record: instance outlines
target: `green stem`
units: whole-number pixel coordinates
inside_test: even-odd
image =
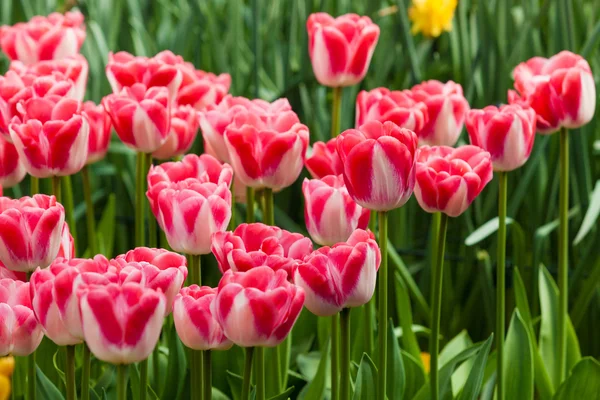
[[[340,364],[341,375],[340,382],[340,400],[350,400],[350,308],[345,308],[340,311],[341,341]]]
[[[75,208],[73,197],[73,192],[72,185],[71,176],[63,176],[62,179],[63,190],[62,191],[62,202],[64,206],[66,214],[66,219],[70,229],[70,233],[75,240],[76,245],[77,243],[77,238],[75,216],[74,212]]]
[[[274,219],[274,205],[273,192],[271,188],[265,188],[263,192],[264,207],[263,220],[266,225],[275,226]]]
[[[203,370],[202,368],[203,376],[203,400],[211,400],[212,396],[212,390],[211,357],[211,350],[203,351]]]
[[[148,376],[148,359],[144,359],[146,360],[142,360],[139,364],[140,368],[140,388],[139,399],[142,400],[146,400],[147,396]]]
[[[432,266],[431,271],[430,280],[432,283],[435,279],[433,275],[435,272],[435,263],[437,259],[438,245],[438,238],[441,215],[441,213],[437,212],[432,214],[431,224],[430,239],[431,243],[430,244],[430,261]],[[430,296],[430,304],[433,304],[433,299],[434,293],[435,292],[431,291]]]
[[[246,187],[246,205],[247,203],[246,212],[246,222],[249,223],[254,223],[255,221],[254,208],[255,204],[255,192],[254,188],[250,187]]]
[[[506,242],[506,224],[507,202],[507,172],[498,172],[499,184],[498,212],[499,220],[497,251],[497,267],[496,308],[497,368],[497,400],[504,400],[504,376],[503,365],[505,321],[505,264]]]
[[[234,181],[233,176],[230,188],[231,194],[231,218],[228,226],[228,230],[232,230],[236,227],[235,223],[236,205],[236,203]]]
[[[159,356],[160,352],[159,350],[159,346],[157,345],[153,352],[152,359],[152,364],[154,381],[155,391],[157,393],[161,393],[161,386],[160,365],[160,361]]]
[[[57,202],[62,203],[61,190],[61,177],[59,176],[52,176],[51,180],[52,182],[52,192],[55,197],[57,201]]]
[[[146,155],[142,152],[137,153],[136,174],[136,195],[135,218],[135,246],[144,246],[144,216],[145,218],[144,209],[144,199],[146,183],[146,177],[144,176]]]
[[[76,400],[77,398],[76,394],[75,373],[75,345],[70,345],[66,347],[66,365],[65,369],[66,387],[66,400]]]
[[[89,400],[90,397],[89,392],[89,386],[91,363],[91,353],[86,343],[83,343],[83,363],[82,370],[81,393],[81,400]]]
[[[127,400],[127,380],[126,371],[127,365],[121,364],[117,366],[117,400]]]
[[[559,311],[558,314],[558,347],[557,351],[558,357],[558,375],[555,379],[555,387],[558,387],[565,378],[566,374],[566,362],[567,354],[566,338],[568,311],[568,219],[569,197],[569,140],[567,128],[562,128],[560,132],[560,180],[559,203],[559,247],[558,252],[559,256],[558,265]]]
[[[243,378],[241,397],[240,400],[249,400],[251,375],[253,362],[254,349],[255,348],[251,347],[246,348],[245,363]]]
[[[191,367],[191,386],[192,388],[191,399],[202,399],[203,391],[202,393],[203,377],[203,352],[199,350],[191,350],[191,358],[192,362]]]
[[[375,298],[373,297],[364,305],[365,311],[365,352],[370,356],[372,355],[374,346],[373,341],[373,315],[375,302]],[[377,214],[375,211],[371,211],[371,214],[369,222],[369,228],[373,233],[376,230]]]
[[[148,208],[148,236],[149,236],[147,244],[150,248],[157,248],[157,221],[149,206]],[[153,160],[152,158],[152,154],[148,153],[145,168],[144,178],[146,183],[147,172],[152,165]]]
[[[92,193],[89,167],[86,166],[81,170],[83,187],[84,199],[86,206],[86,220],[87,224],[88,246],[91,256],[98,254],[96,235],[96,226],[94,208],[92,197]]]
[[[342,87],[334,87],[333,90],[332,113],[331,134],[331,138],[337,137],[340,133],[340,125],[341,105],[341,101]]]
[[[30,176],[30,196],[32,196],[39,193],[40,192],[39,187],[39,178],[32,176]]]
[[[388,319],[387,315],[388,301],[388,256],[387,252],[388,242],[388,212],[379,212],[379,238],[381,254],[381,263],[379,271],[379,284],[378,301],[379,305],[378,328],[379,362],[378,375],[378,399],[382,400],[386,400],[386,385],[387,363],[387,329]]]
[[[339,313],[337,313],[331,316],[331,357],[330,361],[331,365],[331,400],[339,400],[339,350],[340,335],[339,326],[340,322]]]
[[[27,396],[28,400],[36,400],[36,353],[35,351],[29,355],[27,365],[28,370],[27,379]],[[14,377],[15,372],[13,372]]]
[[[439,338],[440,326],[443,272],[446,233],[447,229],[448,215],[441,214],[438,236],[438,250],[436,253],[433,275],[433,288],[432,319],[430,325],[432,331],[430,337],[430,384],[431,400],[439,400],[438,356],[439,352]]]
[[[255,374],[256,380],[256,400],[266,400],[265,381],[265,373],[264,348],[260,347],[255,347],[255,356],[257,361],[256,366]]]

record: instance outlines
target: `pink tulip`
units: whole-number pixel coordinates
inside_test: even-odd
[[[165,142],[157,150],[152,153],[153,157],[157,159],[164,160],[183,155],[189,151],[196,137],[198,129],[198,117],[196,111],[190,106],[180,106],[171,110],[171,116],[170,131]]]
[[[141,361],[147,358],[156,346],[159,338],[166,310],[166,301],[164,293],[145,287],[140,283],[128,282],[121,285],[113,283],[106,285],[82,285],[78,291],[81,313],[84,338],[92,353],[100,360],[114,364],[128,364]]]
[[[535,136],[536,114],[534,110],[528,107],[524,108],[519,105],[504,105],[499,108],[492,106],[486,107],[482,110],[471,110],[468,114],[466,124],[470,139],[472,144],[486,150],[490,153],[494,170],[499,171],[511,171],[525,164],[532,150]]]
[[[0,26],[0,46],[10,60],[18,60],[26,64],[33,64],[39,61],[50,60],[60,60],[77,54],[86,37],[85,28],[83,24],[84,17],[80,12],[76,11],[63,14],[53,13],[47,17],[37,16],[24,23],[18,23],[12,26]]]
[[[411,92],[407,90],[401,91],[391,91],[386,88],[377,88],[370,91],[363,91],[359,92],[356,102],[356,127],[358,128],[368,122],[373,121],[385,122],[390,121],[402,128],[408,129],[418,133],[423,129],[428,120],[427,107],[424,103],[414,99]]]
[[[111,134],[111,122],[109,114],[107,113],[102,105],[95,105],[92,101],[83,102],[82,113],[87,117],[90,127],[88,150],[88,155],[86,163],[87,165],[94,163],[103,159],[107,153],[110,142]]]
[[[377,273],[381,260],[380,251],[372,233],[360,229],[353,232],[347,242],[339,243],[331,247],[322,247],[306,257],[296,270],[294,280],[295,284],[302,288],[306,294],[305,307],[317,316],[328,316],[333,315],[347,307],[356,307],[366,304],[372,297],[375,289]]]
[[[28,281],[26,272],[18,272],[10,270],[0,261],[0,279],[9,279],[17,281],[27,282]]]
[[[310,149],[309,150],[310,155],[308,155],[305,161],[305,165],[313,178],[320,179],[328,175],[339,175],[343,173],[343,165],[337,152],[337,138],[333,138],[326,142],[315,142],[312,147],[312,153]]]
[[[30,294],[30,284],[27,282],[16,281],[11,279],[0,279],[0,355],[5,356],[11,354],[17,356],[25,356],[29,355],[35,351],[41,342],[43,335],[41,327],[38,323],[32,309]]]
[[[45,268],[56,258],[60,248],[64,224],[65,214],[63,206],[56,202],[55,196],[35,195],[31,197],[24,197],[20,199],[0,198],[0,261],[8,268],[14,271],[31,272],[38,267]]]
[[[443,146],[435,147],[423,146],[417,153],[415,195],[421,207],[428,212],[442,212],[451,217],[456,217],[464,212],[492,178],[492,166],[490,154],[476,146],[468,145],[457,148]]]
[[[411,92],[413,99],[418,102],[422,102],[426,105],[428,118],[426,123],[423,128],[418,130],[419,142],[422,145],[441,145],[454,146],[458,140],[464,124],[469,105],[463,94],[461,85],[450,81],[445,84],[435,80],[429,80],[416,85],[412,87]]]
[[[218,289],[205,286],[192,285],[192,286],[182,288],[180,292],[175,299],[173,314],[174,324],[179,337],[184,345],[195,350],[228,350],[233,344],[224,334],[223,329],[213,315],[213,305]]]
[[[385,122],[371,121],[361,126],[358,130],[352,129],[343,132],[337,141],[337,148],[344,167],[344,179],[349,193],[356,203],[371,210],[382,211],[387,211],[400,207],[406,203],[413,192],[415,176],[415,159],[418,139],[415,133],[407,129],[400,128],[392,122]]]
[[[235,176],[234,175],[232,183],[233,189],[234,199],[233,201],[240,203],[246,203],[246,197],[247,187],[240,181],[239,177]],[[210,155],[216,158],[218,158],[216,154],[209,143],[204,139],[204,148],[205,154]]]
[[[356,204],[350,195],[344,183],[343,176],[329,175],[321,179],[304,180],[302,187],[305,203],[304,215],[307,229],[314,242],[325,246],[346,241],[357,228],[366,229],[369,221],[370,211]]]
[[[513,71],[513,76],[517,93],[509,91],[509,101],[531,106],[537,114],[537,130],[541,133],[552,133],[563,127],[571,129],[580,127],[588,123],[593,118],[596,104],[596,95],[595,84],[591,69],[587,61],[582,57],[568,51],[563,51],[550,58],[535,57],[517,66]]]
[[[4,188],[12,187],[22,181],[26,173],[23,163],[20,161],[18,153],[14,145],[6,141],[0,134],[0,186]]]
[[[167,139],[170,129],[170,114],[167,88],[161,87],[152,87],[148,88],[142,84],[135,84],[130,87],[126,87],[118,94],[111,94],[104,98],[102,103],[106,111],[110,116],[114,129],[121,140],[129,147],[139,152],[150,153],[156,151]]]
[[[307,21],[307,28],[309,40],[309,53],[316,78],[322,86],[339,87],[355,85],[363,80],[368,68],[379,37],[380,29],[369,17],[352,14],[347,14],[334,18],[328,14],[320,12],[310,15]]]
[[[214,309],[213,314],[223,329],[226,337],[239,346],[244,347],[262,346],[267,347],[272,347],[281,343],[290,332],[302,308],[305,296],[303,290],[287,281],[288,277],[286,271],[274,271],[268,267],[257,267],[247,272],[226,271],[219,284],[217,294],[213,304]]]
[[[284,269],[291,279],[296,266],[304,257],[312,252],[312,241],[298,233],[291,233],[280,228],[259,223],[240,224],[233,232],[219,232],[214,234],[212,238],[212,251],[216,258],[222,273],[230,269],[237,271],[247,271],[258,266],[268,266],[275,270]]]
[[[71,259],[75,256],[75,252],[74,239],[70,233],[70,229],[67,223],[65,221],[62,231],[60,242],[59,250],[56,257],[59,258]]]

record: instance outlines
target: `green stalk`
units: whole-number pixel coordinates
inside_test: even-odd
[[[338,381],[339,377],[339,353],[340,332],[339,327],[340,323],[340,319],[339,312],[331,316],[331,357],[330,361],[331,365],[331,400],[339,400],[339,385]]]
[[[83,343],[83,363],[82,370],[81,393],[81,400],[89,400],[90,397],[89,392],[89,386],[91,363],[91,353],[89,348],[86,343]]]
[[[274,226],[274,208],[273,191],[269,188],[265,188],[263,192],[264,204],[265,204],[264,209],[263,218],[266,225]]]
[[[203,353],[203,369],[202,367],[203,375],[203,400],[212,400],[212,385],[211,362],[211,351],[206,349]]]
[[[559,203],[559,247],[558,252],[559,256],[558,265],[559,310],[558,317],[558,341],[557,345],[558,363],[558,375],[555,379],[555,387],[558,387],[565,378],[566,374],[566,364],[567,352],[566,339],[568,311],[568,219],[569,197],[569,143],[568,132],[566,128],[562,128],[560,132],[560,180]]]
[[[136,194],[135,217],[135,246],[144,246],[144,206],[145,186],[146,178],[144,173],[145,169],[145,161],[146,155],[141,152],[137,152],[136,173]]]
[[[439,340],[441,309],[443,270],[445,245],[448,217],[446,214],[441,214],[438,236],[438,249],[435,261],[433,275],[433,289],[432,318],[430,325],[432,331],[430,337],[430,391],[432,400],[439,400],[439,381],[438,370]]]
[[[246,222],[249,223],[254,223],[255,221],[254,210],[255,196],[255,192],[254,188],[250,187],[246,187],[246,201],[247,205],[246,210]]]
[[[388,234],[388,212],[379,212],[379,238],[381,254],[381,263],[379,271],[379,290],[378,295],[379,309],[378,324],[379,357],[378,380],[378,399],[382,400],[386,400],[386,385],[387,363],[387,326],[388,322],[387,311],[388,306],[387,302],[388,298],[388,267],[387,252],[388,242],[387,238]]]
[[[30,196],[32,196],[39,193],[40,192],[39,187],[39,178],[32,176],[30,176]]]
[[[52,192],[53,194],[56,198],[57,202],[62,203],[61,190],[61,185],[60,176],[54,176],[51,178],[52,184]]]
[[[94,208],[92,197],[92,193],[89,168],[90,167],[86,166],[81,170],[83,187],[84,199],[86,206],[86,218],[87,226],[88,246],[91,256],[98,254],[96,234],[96,228]]]
[[[76,400],[77,398],[76,392],[75,375],[75,345],[67,345],[66,348],[66,365],[65,369],[66,387],[66,400]]]
[[[198,350],[191,350],[190,353],[191,384],[192,392],[192,399],[200,399],[202,396],[202,389],[201,385],[203,381],[203,362],[202,351]],[[189,263],[190,285],[197,284],[195,285],[201,286],[201,255],[189,255]]]
[[[29,355],[27,365],[28,370],[27,379],[27,400],[36,400],[36,353],[35,351]],[[15,374],[13,371],[13,377]]]
[[[241,400],[249,400],[251,375],[253,360],[254,351],[254,347],[248,347],[246,349],[245,364],[243,376],[242,390],[241,395]]]
[[[333,90],[332,113],[331,134],[331,138],[337,137],[340,133],[340,125],[341,105],[341,101],[342,87],[334,87]]]
[[[75,208],[73,197],[73,192],[72,185],[71,176],[63,176],[62,179],[63,191],[62,198],[62,202],[64,206],[66,214],[66,219],[70,229],[70,233],[75,240],[75,243],[77,243],[77,238],[75,216],[74,212]]]
[[[341,341],[340,364],[341,375],[340,382],[340,400],[350,400],[350,308],[345,308],[340,311]]]
[[[127,400],[127,380],[126,371],[127,365],[121,364],[117,366],[117,400]]]
[[[256,366],[255,374],[256,380],[256,400],[266,400],[265,373],[264,348],[260,347],[255,347],[255,356],[257,361]]]
[[[140,367],[140,390],[139,399],[141,400],[145,400],[147,396],[148,376],[148,359],[144,359],[146,360],[143,360],[139,363]]]
[[[157,222],[152,210],[148,206],[148,233],[149,237],[147,245],[151,248],[157,248]],[[147,172],[152,165],[152,154],[147,154],[147,162],[145,166],[144,174],[144,178],[146,181]]]
[[[365,352],[370,356],[372,355],[374,346],[373,341],[373,317],[375,297],[373,297],[364,305],[365,311],[365,327],[364,331],[365,343]],[[371,211],[371,214],[369,222],[369,230],[374,233],[376,229],[377,214],[375,211]]]
[[[504,400],[504,380],[503,365],[505,321],[505,264],[506,242],[506,224],[507,202],[507,172],[498,172],[499,184],[498,212],[499,220],[497,251],[497,267],[496,310],[497,366],[497,400]]]

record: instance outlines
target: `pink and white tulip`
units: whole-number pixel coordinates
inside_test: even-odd
[[[181,106],[171,109],[171,114],[170,131],[165,142],[157,150],[152,153],[152,156],[157,159],[164,160],[183,155],[189,151],[196,137],[199,125],[196,111],[190,106]]]
[[[88,121],[90,128],[88,147],[88,155],[86,163],[88,165],[94,163],[103,159],[107,153],[110,142],[111,134],[111,122],[110,117],[102,105],[96,105],[90,101],[86,101],[82,107],[82,114],[85,115]]]
[[[418,134],[424,127],[428,120],[427,106],[423,102],[415,100],[409,90],[399,91],[390,91],[389,89],[381,87],[368,91],[364,91],[359,92],[356,102],[356,129],[368,122],[373,121],[385,122],[389,121],[395,123],[398,127],[412,130]]]
[[[0,187],[5,188],[11,187],[22,181],[25,176],[26,172],[23,164],[20,160],[18,153],[14,145],[6,141],[0,134]]]
[[[337,138],[333,138],[326,142],[315,142],[310,149],[304,164],[314,179],[320,179],[328,175],[339,175],[343,173],[343,165],[337,151]]]

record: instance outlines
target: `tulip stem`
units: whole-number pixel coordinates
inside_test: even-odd
[[[250,392],[250,386],[252,367],[253,363],[254,347],[246,347],[245,364],[243,378],[242,390],[241,395],[241,400],[248,400]]]
[[[442,291],[443,271],[445,245],[448,217],[446,214],[441,214],[439,227],[437,244],[438,248],[433,267],[432,276],[433,280],[432,285],[433,294],[432,315],[432,319],[430,325],[432,331],[430,337],[430,384],[431,400],[439,400],[439,385],[438,364],[439,342]]]
[[[140,392],[139,399],[141,400],[145,400],[147,396],[148,374],[148,359],[144,359],[146,360],[143,360],[139,363],[140,367]]]
[[[339,346],[340,339],[339,322],[340,324],[339,312],[331,316],[331,357],[330,361],[331,365],[331,400],[339,400]]]
[[[273,226],[275,225],[274,218],[274,205],[273,192],[271,188],[265,188],[263,192],[264,206],[263,220],[266,225]]]
[[[136,194],[135,217],[135,246],[144,246],[144,203],[145,181],[144,170],[145,172],[145,161],[146,155],[141,152],[137,152],[136,173]]]
[[[568,313],[568,223],[569,193],[569,140],[567,128],[562,128],[560,132],[560,179],[559,202],[559,244],[558,277],[559,299],[557,352],[558,356],[558,376],[555,378],[556,382],[555,387],[558,387],[561,382],[565,379],[567,354],[566,337]]]
[[[127,365],[121,364],[117,366],[117,400],[127,400],[127,380],[126,371]]]
[[[364,328],[365,336],[365,351],[370,357],[373,352],[373,310],[375,300],[373,296],[365,305],[365,330]],[[374,233],[376,229],[377,214],[375,211],[371,211],[371,214],[369,222],[369,230]]]
[[[65,370],[66,386],[66,400],[76,400],[77,396],[76,396],[75,373],[75,345],[67,345],[66,348],[66,366]]]
[[[61,190],[61,185],[60,176],[52,176],[51,180],[52,182],[52,193],[55,197],[57,202],[62,203]]]
[[[148,222],[148,236],[149,236],[147,245],[151,248],[157,248],[157,222],[150,207],[148,207],[148,213],[149,217]],[[147,156],[147,161],[144,172],[145,177],[147,177],[147,172],[152,165],[153,159],[152,154],[148,153]]]
[[[89,400],[90,396],[89,395],[89,385],[91,362],[91,353],[89,348],[86,343],[83,343],[83,361],[81,391],[81,400]]]
[[[340,384],[340,400],[350,400],[350,308],[345,308],[340,311],[341,341],[340,364],[341,373]]]
[[[254,188],[250,187],[246,187],[246,205],[247,203],[246,212],[246,222],[249,223],[254,223],[255,221],[254,210],[255,196],[255,192]]]
[[[62,179],[63,188],[62,192],[62,202],[64,206],[65,210],[67,223],[68,223],[71,236],[73,237],[76,244],[77,242],[76,224],[74,211],[75,207],[73,199],[73,194],[71,176],[63,176]],[[72,255],[75,257],[75,254]]]
[[[39,178],[32,176],[30,176],[30,196],[32,196],[39,193]]]
[[[34,350],[28,357],[28,361],[27,365],[28,371],[28,389],[27,398],[30,400],[36,400],[36,353]],[[13,372],[14,377],[15,372]]]
[[[212,396],[212,384],[211,361],[211,350],[205,350],[202,357],[203,363],[202,374],[203,372],[203,400],[211,400]]]
[[[256,367],[255,375],[256,379],[256,400],[266,400],[265,385],[265,369],[264,352],[264,348],[260,347],[255,347]]]
[[[84,199],[86,206],[86,220],[87,224],[88,246],[90,253],[91,258],[98,253],[96,235],[96,228],[94,208],[92,197],[92,193],[90,175],[89,167],[86,166],[81,170],[83,187]]]
[[[341,101],[342,87],[334,87],[333,90],[332,113],[331,132],[331,138],[337,137],[340,133],[340,125],[341,105]]]
[[[379,305],[378,328],[379,356],[378,381],[378,398],[381,400],[386,400],[386,385],[387,363],[387,329],[388,319],[387,315],[388,303],[388,257],[387,253],[388,241],[388,213],[383,211],[379,213],[379,238],[381,254],[381,263],[379,271],[379,296],[378,301]]]
[[[198,350],[191,350],[190,357],[190,365],[191,379],[190,379],[192,391],[192,399],[200,399],[202,396],[203,368],[203,361],[202,352]],[[190,254],[188,257],[189,285],[195,284],[201,287],[201,256]]]
[[[496,347],[497,351],[497,400],[504,400],[504,384],[503,361],[505,322],[505,264],[506,242],[506,224],[507,202],[507,172],[498,171],[499,185],[498,212],[499,220],[497,251],[497,271],[496,326],[497,343]]]

